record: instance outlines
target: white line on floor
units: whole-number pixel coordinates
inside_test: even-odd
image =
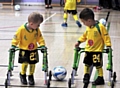
[[[48,20],[57,14],[55,13],[53,14],[43,21],[41,24],[43,24]]]

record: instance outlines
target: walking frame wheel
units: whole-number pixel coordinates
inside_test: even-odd
[[[113,80],[111,80],[111,88],[114,88],[114,84],[116,81],[116,72],[114,72],[113,75]]]
[[[112,80],[111,84],[111,88],[114,88],[114,81]]]
[[[84,83],[84,87],[82,88],[88,88],[88,83]]]
[[[47,87],[48,88],[50,88],[50,80],[48,78]]]
[[[8,88],[7,79],[5,81],[5,88]]]
[[[51,81],[52,77],[52,71],[49,71],[49,81]]]
[[[71,88],[71,78],[69,78],[68,83],[68,88]]]
[[[113,81],[116,82],[116,72],[114,72],[113,75]]]

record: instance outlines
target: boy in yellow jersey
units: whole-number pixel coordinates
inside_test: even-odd
[[[46,49],[45,44],[44,38],[43,37],[39,28],[40,25],[43,21],[43,17],[40,13],[36,12],[32,12],[28,17],[28,22],[20,26],[16,32],[13,39],[12,40],[12,45],[11,50],[13,50],[17,47],[21,48],[20,49],[19,54],[19,58],[18,62],[22,64],[20,75],[20,79],[23,84],[27,84],[26,73],[26,71],[29,63],[30,68],[29,71],[28,80],[30,85],[34,85],[35,84],[34,79],[35,64],[39,61],[38,57],[38,53],[37,48],[39,43],[40,48],[41,46],[43,50]]]
[[[80,20],[82,21],[85,26],[87,26],[86,29],[86,30],[81,37],[80,36],[76,44],[75,43],[75,47],[79,47],[79,46],[81,43],[86,41],[85,51],[85,55],[83,63],[85,64],[84,69],[84,75],[83,82],[87,84],[88,82],[89,84],[90,74],[89,76],[90,71],[90,67],[91,65],[95,66],[98,72],[98,76],[96,80],[93,83],[93,85],[103,85],[104,83],[103,71],[102,66],[103,65],[102,52],[104,48],[104,46],[105,44],[107,48],[107,52],[110,48],[111,50],[111,40],[109,35],[104,25],[100,23],[95,21],[94,16],[94,14],[92,10],[88,8],[84,8],[86,9],[83,9],[79,15]],[[100,33],[98,30],[96,25],[98,25],[100,30]]]
[[[73,17],[76,22],[76,25],[77,23],[78,27],[81,27],[82,26],[80,22],[78,20],[77,12],[76,3],[81,1],[79,0],[75,1],[77,0],[64,0],[65,4],[64,11],[63,19],[64,17],[64,23],[62,23],[63,28],[64,27],[67,27],[68,26],[67,23],[68,14],[72,14]]]

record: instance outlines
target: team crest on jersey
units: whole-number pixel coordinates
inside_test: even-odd
[[[30,50],[34,49],[35,45],[32,43],[31,42],[28,46],[29,51]]]
[[[88,40],[89,47],[90,45],[91,47],[94,43],[93,40]]]

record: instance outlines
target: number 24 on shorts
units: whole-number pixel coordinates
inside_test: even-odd
[[[100,61],[100,54],[96,55],[95,53],[93,56],[93,63],[101,62]]]

